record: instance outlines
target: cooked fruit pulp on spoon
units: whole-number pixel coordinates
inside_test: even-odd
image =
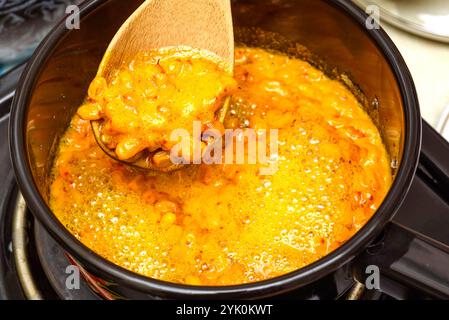
[[[235,88],[236,83],[226,65],[211,53],[201,50],[178,48],[166,48],[142,54],[112,76],[110,82],[101,77],[96,77],[90,85],[86,102],[79,108],[78,113],[81,118],[87,120],[101,120],[101,141],[109,148],[115,151],[117,158],[123,160],[129,159],[146,149],[151,152],[160,149],[169,151],[177,141],[171,141],[170,136],[174,130],[181,129],[191,131],[193,122],[198,121],[206,128],[213,128],[223,131],[223,126],[217,118],[217,111]]]

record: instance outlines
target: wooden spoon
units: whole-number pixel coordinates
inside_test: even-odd
[[[146,0],[125,22],[114,36],[100,64],[97,75],[110,81],[114,71],[120,69],[124,63],[128,63],[140,53],[158,48],[184,46],[206,50],[215,54],[222,59],[227,70],[232,74],[234,58],[234,43],[232,17],[230,0]],[[180,169],[183,165],[174,164],[170,161],[169,152],[160,150],[152,153],[143,152],[137,156],[124,162],[137,167],[166,172]],[[97,142],[103,151],[118,161],[115,152],[102,143],[100,137],[101,125],[100,121],[91,121],[93,131]],[[217,118],[223,123],[229,103],[228,98],[222,107],[217,112]]]

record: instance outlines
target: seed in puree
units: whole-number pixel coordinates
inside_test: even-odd
[[[224,124],[226,128],[278,128],[278,171],[270,176],[259,175],[259,165],[205,165],[192,165],[185,169],[170,173],[146,173],[126,166],[107,157],[97,145],[88,122],[75,115],[59,146],[53,169],[50,204],[55,215],[77,239],[109,261],[142,275],[177,283],[196,285],[231,285],[265,280],[297,270],[319,259],[339,247],[360,229],[371,217],[384,199],[392,180],[389,159],[377,128],[348,89],[341,83],[333,80],[304,61],[255,48],[237,48],[235,54],[235,80],[238,86],[233,93],[229,114]],[[147,68],[136,64],[125,74],[141,79],[140,90],[144,90],[145,76],[133,74]],[[200,87],[208,86],[208,76],[197,80]],[[142,99],[132,100],[136,109],[147,102]],[[187,62],[183,60],[175,66],[181,69]],[[150,89],[164,94],[162,89],[155,86]],[[210,66],[200,64],[209,73]]]

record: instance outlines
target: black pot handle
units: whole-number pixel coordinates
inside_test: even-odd
[[[423,122],[423,145],[418,170],[410,191],[405,201],[394,218],[385,229],[381,236],[368,247],[363,254],[357,257],[353,265],[353,273],[355,278],[369,289],[377,289],[395,298],[402,299],[434,297],[433,298],[449,299],[449,144],[427,124]],[[376,272],[379,272],[379,280],[376,284]]]
[[[353,269],[356,280],[365,284],[368,289],[377,289],[397,299],[409,299],[431,297],[449,299],[449,247],[405,227],[392,222],[387,228],[381,240],[367,249],[363,254],[356,259]],[[373,276],[377,267],[380,273],[380,278],[377,286]]]

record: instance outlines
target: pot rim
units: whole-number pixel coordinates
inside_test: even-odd
[[[403,59],[395,45],[382,29],[367,30],[365,26],[366,14],[353,3],[342,0],[326,0],[327,4],[332,5],[343,12],[356,22],[383,53],[395,76],[401,93],[405,123],[404,146],[402,160],[395,179],[390,190],[379,208],[373,216],[356,234],[340,247],[312,264],[287,274],[271,279],[253,283],[228,286],[193,286],[172,283],[150,278],[125,269],[101,257],[81,243],[61,224],[42,198],[35,184],[28,161],[25,137],[27,110],[37,77],[41,73],[41,68],[47,60],[48,55],[67,32],[64,20],[55,27],[40,45],[30,60],[22,76],[12,104],[9,133],[10,150],[14,170],[20,190],[33,214],[45,227],[56,240],[88,269],[92,268],[121,284],[149,294],[163,297],[232,298],[265,297],[290,291],[311,283],[336,270],[354,258],[381,230],[392,217],[404,199],[413,179],[418,162],[421,143],[421,119],[417,95],[411,75]],[[105,0],[90,0],[80,5],[80,14],[83,18],[105,3]]]

